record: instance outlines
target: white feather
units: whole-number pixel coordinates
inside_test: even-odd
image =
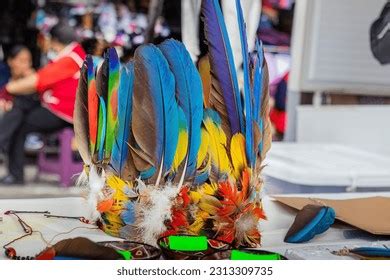
[[[246,238],[246,233],[254,229],[258,230],[258,221],[257,219],[253,214],[249,212],[250,213],[245,213],[240,216],[235,222],[235,230],[236,228],[235,236],[235,240],[240,244],[245,244]]]
[[[140,219],[137,225],[138,230],[142,233],[143,241],[148,244],[156,244],[156,241],[163,232],[167,230],[165,223],[167,220],[171,220],[171,210],[174,202],[180,190],[175,186],[170,183],[162,188],[156,188],[152,186],[146,187],[142,181],[138,181],[138,188],[144,192],[140,194],[142,197],[137,207],[137,211]]]
[[[89,180],[88,175],[85,168],[84,168],[82,172],[79,174],[78,174],[76,182],[76,187],[81,187],[83,188],[88,186],[88,182]]]
[[[98,174],[95,166],[91,166],[89,174],[89,184],[90,190],[88,198],[88,202],[90,209],[89,218],[93,220],[95,220],[99,219],[100,215],[100,214],[97,210],[97,206],[99,198],[102,195],[101,192],[105,184],[105,177],[103,172],[102,175]]]

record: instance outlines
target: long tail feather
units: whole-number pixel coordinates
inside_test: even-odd
[[[210,97],[210,103],[219,114],[222,120],[222,126],[228,138],[232,135],[239,132],[244,132],[244,124],[242,103],[231,47],[221,9],[218,0],[203,0],[201,6],[203,18],[205,25],[205,33],[209,49],[209,54],[212,76],[212,89]]]
[[[254,165],[256,156],[253,150],[253,131],[252,124],[253,126],[252,105],[252,94],[250,86],[249,54],[247,38],[245,24],[241,5],[239,0],[235,0],[236,2],[237,17],[239,29],[243,62],[244,85],[243,87],[245,110],[245,143],[247,157],[252,167]]]
[[[126,163],[132,164],[131,154],[129,152],[129,148],[128,143],[130,142],[131,132],[132,101],[134,76],[134,65],[132,62],[122,67],[120,75],[120,82],[118,92],[118,123],[114,145],[112,149],[111,160],[111,164],[113,168],[119,175],[122,179],[126,176],[125,171],[128,173],[132,168]]]
[[[259,41],[256,41],[256,58],[254,66],[253,75],[253,105],[255,109],[253,112],[254,120],[253,124],[254,128],[254,145],[255,153],[259,155],[261,160],[265,158],[265,155],[269,149],[272,138],[272,134],[271,129],[269,118],[269,85],[268,71],[267,64],[264,58],[263,50]]]
[[[107,110],[107,125],[105,141],[105,157],[110,159],[112,148],[114,144],[115,138],[115,133],[118,115],[118,97],[119,75],[119,71],[120,65],[118,56],[116,51],[114,48],[110,48],[105,58],[108,59],[108,87],[107,104],[106,102]]]
[[[183,110],[188,123],[188,155],[187,174],[193,177],[196,167],[196,159],[200,144],[200,132],[203,115],[202,98],[202,83],[198,72],[188,52],[183,44],[175,40],[170,39],[163,42],[159,47],[169,64],[171,70],[175,77],[176,95],[178,103]]]
[[[98,70],[96,80],[97,93],[99,97],[99,107],[98,126],[97,141],[98,157],[98,161],[104,161],[104,151],[106,135],[107,123],[107,112],[108,90],[108,58],[106,58],[101,66]]]
[[[76,140],[79,152],[84,163],[88,165],[91,163],[91,156],[89,146],[89,136],[88,113],[88,72],[88,67],[87,62],[84,62],[81,70],[79,82],[77,91],[76,96],[74,114],[74,128]]]
[[[96,151],[97,140],[98,128],[98,121],[99,99],[97,93],[95,75],[96,74],[93,59],[91,56],[87,56],[88,74],[88,112],[89,134],[89,141],[90,153],[93,159]]]
[[[160,165],[163,165],[162,172],[164,173],[170,170],[173,161],[177,146],[179,129],[178,120],[178,107],[175,96],[175,87],[173,75],[166,60],[159,49],[152,45],[145,45],[138,48],[135,53],[134,59],[135,79],[133,101],[133,108],[132,127],[134,138],[139,150],[154,162],[148,169],[144,169],[145,167],[136,164],[138,171],[143,172],[154,168],[154,170],[160,170]],[[152,176],[156,173],[152,171],[152,174],[147,174]],[[142,159],[138,158],[135,162]],[[138,169],[143,167],[143,170]],[[137,149],[137,147],[132,148]]]

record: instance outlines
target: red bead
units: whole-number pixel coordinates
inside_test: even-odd
[[[14,248],[10,247],[8,248],[6,248],[5,253],[5,254],[8,258],[12,258],[16,256],[16,250]]]

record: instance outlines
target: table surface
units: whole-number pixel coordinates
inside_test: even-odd
[[[284,237],[296,214],[296,211],[277,202],[271,197],[265,197],[263,201],[268,220],[261,222],[260,227],[262,234],[262,249],[278,252],[291,259],[345,259],[350,257],[343,257],[332,255],[331,251],[341,249],[345,247],[366,246],[390,246],[390,236],[385,240],[379,238],[354,229],[346,225],[337,223],[325,233],[304,244],[289,244],[283,242]],[[50,211],[54,215],[77,216],[85,216],[88,211],[88,206],[84,198],[78,197],[70,197],[68,198],[26,199],[12,199],[0,200],[0,215],[3,219],[0,223],[0,245],[3,246],[11,240],[23,234],[22,228],[15,217],[3,214],[6,210]],[[86,237],[94,241],[109,241],[118,239],[110,236],[90,225],[83,224],[77,220],[50,218],[46,218],[41,214],[21,214],[22,218],[34,228],[39,230],[47,241],[53,244],[63,239],[81,236]],[[46,247],[46,243],[40,238],[40,234],[36,233],[20,241],[15,242],[12,246],[22,255],[34,255]],[[304,196],[339,199],[374,196],[390,196],[390,193],[341,193],[336,194],[312,194],[308,195],[300,194],[291,196]],[[5,259],[4,254],[0,253],[0,259]]]

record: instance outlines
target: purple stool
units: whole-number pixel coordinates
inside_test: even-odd
[[[58,132],[57,133],[58,140],[59,142],[58,157],[54,158],[49,158],[45,152],[45,146],[41,149],[38,155],[38,176],[42,173],[46,173],[55,174],[59,175],[60,179],[60,185],[63,187],[68,187],[72,185],[74,175],[80,173],[83,168],[83,163],[80,161],[75,161],[73,155],[72,144],[72,140],[74,136],[74,131],[70,128],[65,128]]]

